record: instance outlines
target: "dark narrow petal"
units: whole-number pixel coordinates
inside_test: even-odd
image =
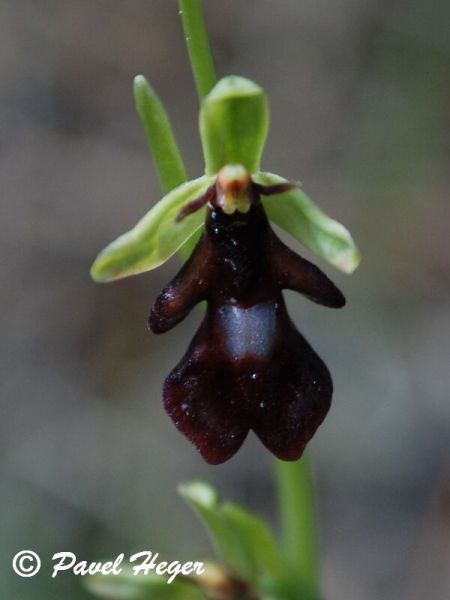
[[[273,276],[279,284],[280,288],[294,290],[306,296],[313,301],[331,308],[342,308],[345,304],[345,298],[341,292],[335,285],[318,267],[296,254],[286,246],[273,233],[271,238],[270,259],[270,263]]]
[[[213,201],[215,197],[216,192],[216,188],[215,184],[207,189],[205,193],[201,196],[185,205],[179,212],[175,220],[178,222],[182,220],[187,216],[197,211],[209,202]]]
[[[257,190],[261,194],[267,196],[279,194],[293,189],[299,187],[297,184],[289,182],[285,182],[281,183],[267,186],[261,184],[253,183],[253,185]]]

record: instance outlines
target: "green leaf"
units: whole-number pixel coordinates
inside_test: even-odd
[[[234,528],[230,526],[229,521],[223,513],[217,492],[208,484],[200,482],[194,482],[189,484],[180,485],[178,489],[180,494],[198,514],[206,526],[216,551],[233,574],[246,580],[252,580],[254,576],[253,564],[245,544],[239,539]]]
[[[264,600],[307,600],[319,600],[316,589],[300,575],[298,565],[292,564],[291,557],[284,556],[265,521],[236,504],[223,503],[223,512],[228,518],[231,525],[235,528],[238,538],[248,544],[250,557],[252,557],[254,570],[256,574],[255,581],[262,592]]]
[[[212,175],[217,173],[225,164],[240,164],[244,166],[251,172],[256,172],[259,168],[261,158],[268,130],[269,120],[269,114],[267,98],[262,88],[250,80],[236,76],[229,76],[220,80],[202,102],[200,113],[200,130],[206,166],[206,174]]]
[[[320,594],[317,589],[313,589],[302,583],[298,574],[292,569],[291,572],[287,572],[285,577],[265,581],[262,585],[261,590],[261,600],[321,600]]]
[[[263,198],[263,204],[270,219],[316,253],[339,269],[347,273],[353,273],[360,261],[360,254],[348,230],[342,225],[329,217],[299,188],[295,189],[272,196]],[[252,177],[255,182],[264,185],[272,185],[288,181],[276,174],[260,172]]]
[[[189,179],[167,114],[159,98],[144,76],[139,75],[134,78],[133,89],[137,111],[146,134],[149,147],[155,161],[157,171],[163,191],[167,193]]]
[[[138,575],[134,576],[130,568],[125,569],[118,575],[103,575],[99,574],[86,577],[84,584],[87,589],[96,596],[108,600],[205,600],[205,596],[202,591],[189,582],[175,581],[169,584],[163,576],[151,575]]]
[[[262,519],[235,504],[224,504],[220,502],[217,492],[208,484],[201,482],[195,482],[179,486],[179,492],[198,514],[206,526],[217,552],[231,572],[239,578],[256,585],[268,578],[277,577],[283,572],[283,557],[268,527]]]
[[[137,224],[133,229],[118,238],[104,249],[98,256],[91,269],[91,277],[98,282],[106,282],[151,270],[159,266],[169,259],[204,223],[206,209],[204,208],[188,216],[179,222],[175,221],[177,214],[185,204],[201,196],[215,179],[204,176],[197,179],[184,183],[170,192],[149,211]]]

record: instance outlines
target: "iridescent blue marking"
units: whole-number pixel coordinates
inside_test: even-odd
[[[240,359],[250,355],[260,358],[265,358],[270,352],[276,325],[276,320],[275,307],[273,303],[256,304],[248,308],[243,308],[233,305],[227,305],[220,308],[220,321],[226,338],[225,342],[231,355],[235,359]]]

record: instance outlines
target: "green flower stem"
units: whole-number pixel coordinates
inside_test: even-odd
[[[292,462],[276,461],[276,470],[278,485],[279,499],[285,551],[292,565],[301,578],[307,589],[315,591],[318,598],[319,586],[319,572],[318,543],[316,527],[316,515],[314,497],[314,492],[309,462],[306,453],[300,461]]]
[[[284,534],[285,551],[292,566],[299,575],[306,589],[312,591],[312,597],[319,597],[319,565],[313,485],[308,461],[306,454],[299,462],[290,462],[276,461],[279,500]],[[137,77],[134,89],[137,107],[156,163],[157,170],[163,189],[167,192],[187,180],[187,174],[167,116],[157,96],[143,77]],[[202,0],[178,0],[192,68],[199,96],[201,100],[209,93],[216,83],[216,75],[203,13]]]
[[[192,70],[195,81],[198,94],[200,101],[207,95],[216,84],[217,78],[203,11],[203,4],[202,0],[178,0],[180,16],[181,16],[183,27]],[[184,246],[180,248],[180,256],[184,263],[189,257],[198,239],[198,235],[192,237]]]
[[[154,159],[163,192],[167,193],[188,180],[188,175],[167,114],[159,98],[143,75],[137,75],[134,80],[133,90],[138,114],[145,132],[151,153]]]
[[[216,74],[204,17],[202,0],[179,0],[179,7],[191,64],[198,93],[200,99],[204,98],[214,86],[216,82]]]

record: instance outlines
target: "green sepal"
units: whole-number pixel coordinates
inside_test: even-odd
[[[200,113],[200,130],[207,175],[215,175],[225,164],[240,164],[246,167],[252,173],[259,170],[261,158],[269,127],[269,114],[268,103],[266,95],[260,86],[248,79],[236,76],[229,76],[220,80],[202,102]]]
[[[234,504],[221,502],[217,493],[209,484],[202,482],[193,482],[179,486],[179,493],[197,513],[206,527],[218,554],[232,574],[245,581],[257,586],[267,579],[277,578],[284,572],[284,558],[270,530],[262,519],[239,506]]]
[[[164,576],[139,574],[135,576],[130,567],[124,567],[119,575],[97,575],[87,576],[84,582],[86,589],[97,597],[107,600],[206,600],[204,593],[192,583],[177,579],[169,584]]]
[[[203,232],[203,228],[198,228],[195,232],[179,249],[179,254],[181,259],[183,263],[187,261],[191,255]]]
[[[353,272],[359,264],[361,256],[349,232],[343,225],[327,216],[299,187],[279,194],[262,198],[264,207],[271,221],[286,231],[303,244],[337,268],[349,274]],[[253,180],[257,183],[268,186],[286,182],[287,180],[275,174],[264,172],[253,175]]]
[[[204,194],[207,189],[213,182],[214,178],[203,176],[197,179],[184,183],[170,192],[151,209],[137,224],[133,229],[119,237],[105,248],[98,256],[91,269],[91,277],[98,282],[107,282],[148,271],[158,267],[170,258],[204,223],[206,211],[205,207],[187,216],[179,222],[175,221],[177,214],[184,205]]]

